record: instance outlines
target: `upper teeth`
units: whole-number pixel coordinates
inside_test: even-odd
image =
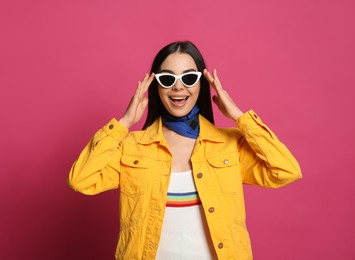
[[[174,100],[182,100],[186,99],[182,97],[179,97],[175,98],[171,98]]]

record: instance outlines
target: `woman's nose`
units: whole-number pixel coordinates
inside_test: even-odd
[[[181,81],[180,79],[177,79],[174,85],[172,86],[173,90],[179,90],[184,88],[184,86]]]

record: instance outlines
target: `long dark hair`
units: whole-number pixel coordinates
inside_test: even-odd
[[[204,60],[200,52],[197,48],[192,42],[186,41],[178,41],[170,44],[161,49],[157,54],[153,62],[150,73],[158,73],[161,65],[167,57],[171,54],[176,52],[189,54],[194,60],[199,71],[203,72],[206,67]],[[158,83],[155,78],[149,87],[148,94],[149,101],[148,106],[148,112],[146,120],[144,124],[143,129],[144,129],[151,125],[162,113],[166,111],[165,108],[160,99],[158,91]],[[200,80],[200,89],[199,96],[197,100],[197,105],[200,110],[200,114],[213,124],[214,124],[214,121],[211,100],[210,87],[208,81],[203,75]]]

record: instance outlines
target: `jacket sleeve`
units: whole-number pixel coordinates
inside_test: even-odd
[[[123,138],[127,135],[128,129],[121,124],[115,119],[113,119],[101,129],[95,133],[94,137],[89,142],[81,153],[78,159],[74,163],[70,171],[68,182],[73,189],[87,195],[93,195],[108,190],[118,188],[119,184],[120,160],[122,152],[121,146]]]
[[[302,176],[299,164],[291,153],[284,144],[280,142],[274,133],[264,124],[256,113],[252,109],[239,118],[236,123],[243,134],[238,143],[238,146],[240,161],[241,172],[244,183],[266,187],[275,188],[281,187],[301,178]]]

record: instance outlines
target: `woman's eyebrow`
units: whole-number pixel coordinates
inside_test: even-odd
[[[194,69],[187,69],[189,70],[184,70],[183,73],[192,72],[190,71],[196,72],[196,70]]]
[[[170,70],[160,70],[159,73],[165,73],[163,72],[168,73],[174,74],[174,72]]]
[[[167,73],[176,74],[171,70],[163,69],[165,70],[160,70],[159,73]],[[185,73],[193,71],[195,72],[197,70],[193,69],[186,69],[188,70],[184,70],[183,73]]]

